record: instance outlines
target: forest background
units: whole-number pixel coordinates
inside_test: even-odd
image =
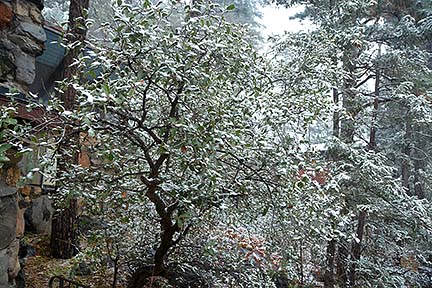
[[[269,4],[250,1],[153,3],[139,0],[116,1],[110,6],[100,0],[67,2],[50,0],[45,2],[45,18],[50,21],[64,22],[76,2],[80,16],[66,25],[66,43],[71,57],[66,67],[73,67],[65,76],[47,107],[61,116],[62,125],[31,138],[33,145],[48,147],[57,153],[39,156],[43,168],[57,163],[55,203],[60,216],[55,219],[69,231],[65,235],[53,229],[52,243],[69,243],[53,247],[61,258],[76,257],[96,271],[107,269],[113,273],[113,287],[124,282],[131,287],[143,287],[157,282],[178,287],[331,287],[431,287],[432,279],[432,145],[432,92],[431,88],[432,8],[430,1],[364,0],[275,1],[282,7],[303,7],[294,17],[308,21],[308,29],[262,38],[259,5]],[[86,231],[77,229],[80,218],[89,221]],[[80,165],[78,158],[85,154],[89,158],[88,165]]]

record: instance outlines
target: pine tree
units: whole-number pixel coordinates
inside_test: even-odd
[[[364,273],[373,267],[393,266],[389,258],[375,259],[373,254],[384,247],[371,247],[370,239],[375,237],[391,242],[392,233],[398,229],[409,232],[409,227],[401,222],[387,231],[378,229],[377,223],[385,223],[386,213],[401,213],[396,205],[393,209],[384,209],[383,199],[389,203],[398,203],[400,193],[408,199],[409,195],[424,196],[422,177],[425,157],[418,157],[425,150],[413,144],[424,121],[419,120],[429,118],[430,104],[427,100],[430,89],[425,81],[430,73],[427,68],[424,46],[424,22],[409,14],[418,12],[415,2],[399,1],[298,1],[278,2],[285,5],[306,4],[306,9],[302,16],[311,18],[318,27],[316,31],[311,32],[309,41],[314,41],[313,34],[326,35],[334,44],[334,53],[330,57],[335,69],[340,69],[344,76],[338,81],[333,81],[333,99],[337,108],[333,115],[333,134],[336,138],[328,153],[338,174],[346,176],[338,181],[343,192],[340,198],[344,204],[343,215],[351,220],[340,229],[345,236],[332,238],[327,242],[326,254],[325,287],[344,286],[371,285],[373,276]],[[402,177],[395,173],[396,163],[391,163],[390,149],[385,145],[389,140],[386,128],[382,126],[382,119],[388,119],[391,123],[391,129],[398,131],[396,135],[404,135],[405,143],[400,151],[405,155],[402,162]],[[402,244],[393,243],[396,255],[400,255],[401,251],[413,249],[413,242]],[[392,109],[394,105],[402,105],[405,125],[394,125],[401,112]],[[423,232],[415,235],[421,239],[423,233],[428,233],[428,225],[423,225]],[[413,279],[406,279],[407,283],[421,279],[421,274]],[[387,282],[400,281],[396,278],[387,277]],[[374,226],[375,235],[366,232]],[[394,176],[401,177],[402,181],[396,182]],[[404,185],[408,195],[401,193]],[[390,147],[397,147],[393,141]]]

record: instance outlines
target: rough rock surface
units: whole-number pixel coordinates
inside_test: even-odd
[[[46,235],[50,235],[51,229],[51,220],[53,212],[53,207],[52,209],[51,201],[46,194],[42,196],[35,199],[33,199],[30,207],[26,209],[25,213],[25,217],[26,231],[34,232],[40,234]]]
[[[15,89],[25,94],[35,78],[35,58],[42,54],[46,37],[45,31],[42,26],[43,20],[41,12],[43,5],[43,0],[0,0],[0,88]],[[20,177],[20,171],[19,166],[20,158],[8,157],[12,159],[0,171],[0,288],[6,288],[15,287],[16,280],[20,274],[19,243],[24,234],[25,224],[24,215],[31,199],[39,196],[41,191],[33,189],[18,192],[18,181]],[[33,219],[41,219],[45,226],[37,229],[46,229],[46,219],[50,217],[50,212],[44,214],[37,208]],[[47,199],[37,200],[36,207],[41,207],[47,203]],[[17,282],[22,284],[23,280]]]
[[[7,254],[7,249],[2,249],[4,250],[0,250],[0,286],[1,288],[6,287],[8,287],[8,266],[9,262]]]
[[[0,288],[9,287],[10,279],[10,275],[18,274],[20,269],[18,259],[18,252],[19,246],[15,245],[16,240],[16,217],[18,208],[16,196],[15,194],[0,198]]]
[[[12,7],[5,2],[0,2],[0,29],[9,26],[12,21],[13,17]]]
[[[16,77],[16,80],[25,84],[28,84],[33,82],[35,78],[35,59],[34,57],[19,50],[15,52]]]
[[[43,42],[46,41],[46,34],[42,26],[37,23],[37,24],[26,22],[21,22],[19,28],[20,32],[23,32],[30,35],[31,36],[37,41],[39,42]]]
[[[16,237],[16,222],[18,207],[17,202],[16,195],[12,195],[0,198],[0,250],[7,248],[10,244]]]
[[[19,168],[15,166],[11,167],[6,170],[6,179],[5,181],[7,185],[12,187],[16,187],[21,175]]]
[[[1,173],[0,174],[0,200],[2,196],[3,197],[8,196],[15,194],[17,190],[16,187],[12,187],[8,185],[7,185],[6,181],[7,177],[7,171],[3,170],[5,169],[0,169]]]
[[[0,87],[13,88],[17,89],[23,93],[27,92],[28,86],[32,84],[35,78],[35,58],[43,52],[46,36],[45,31],[42,26],[43,20],[41,10],[43,7],[43,1],[17,0],[0,0]]]
[[[24,236],[25,228],[25,222],[24,218],[25,208],[23,210],[20,206],[20,209],[18,209],[16,223],[16,238],[21,238]]]
[[[8,261],[8,277],[10,280],[16,278],[20,270],[19,256],[19,239],[15,239],[9,246],[7,251]]]

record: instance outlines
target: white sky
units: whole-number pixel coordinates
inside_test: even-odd
[[[283,7],[277,7],[274,5],[268,5],[259,8],[262,13],[262,18],[258,22],[262,24],[264,28],[262,32],[265,39],[273,34],[283,34],[284,31],[291,32],[297,32],[301,30],[305,30],[311,27],[310,21],[290,20],[289,18],[293,16],[298,13],[303,11],[304,7],[300,6],[292,7],[288,9]]]

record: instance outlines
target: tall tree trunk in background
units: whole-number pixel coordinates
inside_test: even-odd
[[[355,88],[357,81],[357,77],[355,71],[356,67],[355,63],[358,57],[359,49],[354,46],[344,52],[343,61],[344,70],[348,73],[347,77],[343,80],[342,99],[342,105],[345,110],[346,114],[340,120],[340,137],[343,142],[347,143],[351,143],[354,141],[355,123],[355,117],[357,116],[358,108],[355,102],[356,96]]]
[[[341,89],[342,104],[345,111],[345,115],[341,115],[339,119],[340,123],[340,140],[347,144],[351,144],[354,142],[355,126],[355,119],[358,112],[358,108],[356,102],[356,95],[355,88],[357,81],[357,77],[355,72],[359,51],[357,47],[352,46],[347,50],[344,53],[342,60],[344,69],[348,74],[343,81],[343,89]],[[335,259],[337,273],[337,284],[342,287],[347,287],[349,279],[349,262],[351,254],[351,244],[345,239],[340,239],[337,246],[337,251]]]
[[[425,153],[423,149],[426,148],[423,141],[422,141],[421,137],[418,137],[418,133],[421,129],[421,126],[418,124],[414,124],[412,128],[413,135],[415,144],[412,155],[413,168],[414,180],[414,194],[420,199],[424,199],[425,195],[423,184],[423,180],[421,176],[421,172],[424,168],[425,164],[424,163]]]
[[[348,262],[350,254],[350,250],[348,241],[345,239],[341,239],[337,244],[337,251],[335,259],[336,269],[336,276],[337,274],[336,281],[336,287],[347,287],[348,278],[347,271]]]
[[[432,40],[430,40],[430,42],[429,40],[427,44],[426,42],[426,50],[430,53],[431,53],[430,55],[432,55],[432,44]],[[430,57],[429,58],[428,62],[428,66],[431,70],[432,68],[432,56]]]
[[[334,277],[335,273],[335,261],[337,241],[335,238],[327,242],[326,255],[326,266],[324,274],[324,287],[329,288],[333,288],[335,285],[335,281]],[[340,114],[337,110],[333,112],[333,137],[340,138]],[[333,88],[333,101],[338,110],[339,102],[339,94],[337,88]]]
[[[377,68],[375,77],[374,98],[371,123],[369,140],[368,147],[369,150],[376,150],[377,146],[376,131],[377,133],[377,120],[379,104],[380,89],[381,73],[379,68]],[[378,57],[380,57],[381,53],[381,46],[378,53]]]
[[[327,242],[326,259],[326,268],[324,276],[324,287],[329,288],[333,288],[335,284],[334,275],[335,265],[335,261],[336,245],[337,243],[335,239],[333,239]]]
[[[425,168],[425,161],[424,157],[425,157],[424,153],[420,153],[417,147],[414,154],[414,178],[415,183],[414,186],[415,194],[421,199],[425,198],[424,181],[420,175],[420,171]],[[425,45],[425,50],[432,55],[432,39],[430,36]],[[420,139],[416,139],[418,143],[422,143],[420,149],[425,149],[425,142]],[[428,60],[428,65],[429,69],[432,69],[432,56],[430,56]],[[414,133],[418,134],[417,132],[423,128],[417,124]],[[430,144],[426,139],[426,145]]]
[[[411,194],[410,188],[409,186],[410,168],[411,148],[412,131],[410,110],[408,110],[405,117],[405,132],[403,150],[402,148],[403,158],[401,164],[402,184],[403,186],[406,190],[408,194]]]
[[[352,257],[349,272],[349,287],[355,287],[356,277],[357,263],[360,259],[361,255],[361,247],[363,238],[365,223],[366,225],[366,218],[367,214],[366,211],[362,210],[359,214],[358,218],[356,234],[356,239],[354,239],[352,243],[351,256]]]
[[[356,237],[352,243],[351,253],[352,259],[349,274],[349,284],[351,287],[355,287],[356,279],[357,262],[361,259],[361,250],[364,232],[365,227],[366,223],[367,214],[365,210],[360,210],[357,222]],[[376,150],[377,146],[377,140],[376,136],[377,130],[377,120],[379,105],[380,88],[381,76],[380,68],[376,67],[375,76],[374,97],[372,115],[370,131],[368,147],[369,150],[372,151]],[[381,55],[381,45],[378,50],[378,59]]]
[[[340,114],[338,110],[337,110],[333,112],[333,136],[339,138],[340,136]],[[333,100],[334,104],[337,108],[336,109],[340,108],[339,107],[339,93],[337,89],[338,88],[333,88],[333,92],[332,90],[333,96]]]
[[[335,266],[336,254],[337,250],[336,249],[338,244],[336,239],[332,239],[329,241],[327,241],[326,254],[326,265],[324,275],[324,288],[331,288],[335,287]],[[333,124],[332,135],[336,138],[340,138],[340,120],[339,103],[340,101],[338,88],[333,88],[332,90],[333,102],[335,107],[335,111],[333,113]],[[337,6],[334,0],[329,0],[329,6],[330,10],[337,9]],[[336,57],[333,60],[335,66],[337,66],[338,60]]]
[[[53,257],[66,259],[72,257],[78,253],[78,229],[77,198],[72,198],[62,210],[55,213],[53,217],[51,237],[51,252]],[[72,79],[76,76],[79,76],[79,72],[76,66],[71,65],[81,52],[85,39],[87,31],[85,23],[89,6],[89,0],[71,0],[69,8],[69,13],[68,32],[66,38],[67,44],[81,43],[68,51],[63,60],[63,79]],[[68,164],[78,164],[78,153],[77,148],[79,140],[79,135],[73,132],[71,126],[66,126],[65,140],[61,143],[60,156],[58,167],[59,173],[67,171]],[[68,85],[64,92],[59,95],[65,110],[72,111],[76,104],[76,91],[72,86]]]
[[[418,157],[423,157],[421,154],[420,156],[418,152],[414,154],[415,159],[413,160],[414,164],[414,192],[416,196],[420,199],[424,199],[425,195],[423,187],[423,182],[420,175],[420,172],[423,168],[423,161]]]

